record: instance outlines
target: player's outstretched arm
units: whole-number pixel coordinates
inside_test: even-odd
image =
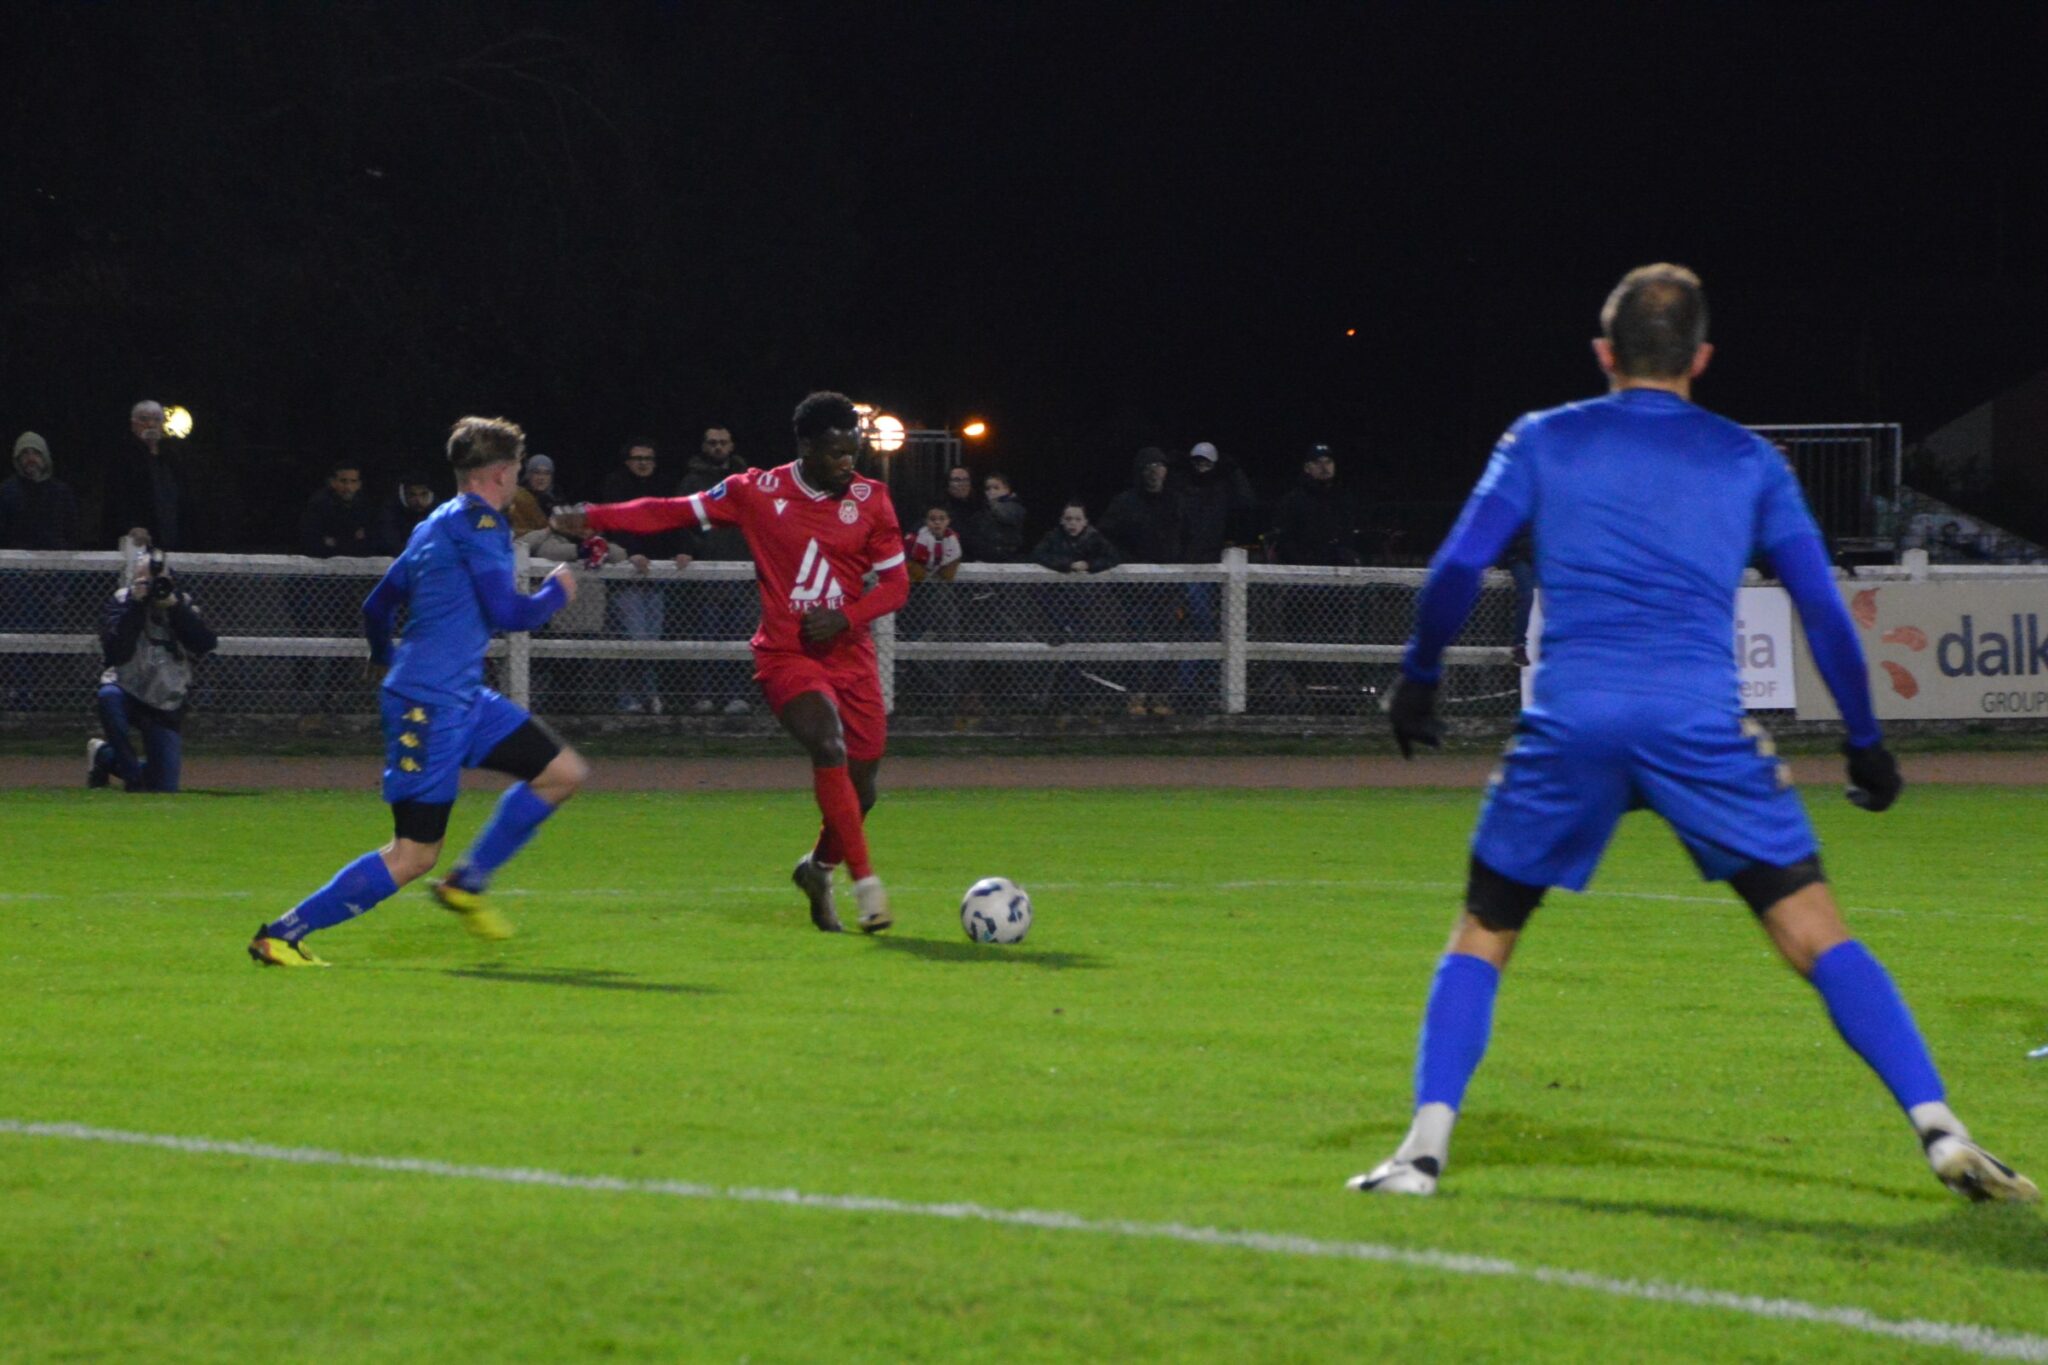
[[[530,631],[544,624],[573,597],[574,585],[566,565],[559,566],[551,572],[540,588],[530,595],[521,594],[517,589],[511,567],[507,564],[472,568],[471,573],[487,623],[495,631]]]
[[[362,605],[364,635],[368,643],[372,666],[379,669],[390,666],[392,655],[392,637],[397,611],[406,598],[409,588],[409,572],[406,567],[406,560],[401,556],[392,563]]]
[[[1883,811],[1895,802],[1904,786],[1895,758],[1885,749],[1871,699],[1866,662],[1851,619],[1835,583],[1824,544],[1816,533],[1799,533],[1768,548],[1767,556],[1798,610],[1816,665],[1844,720],[1847,736],[1844,747],[1849,780],[1846,796],[1851,802],[1871,811]]]

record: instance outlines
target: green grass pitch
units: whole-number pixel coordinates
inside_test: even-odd
[[[815,934],[786,873],[815,823],[807,795],[589,795],[576,800],[505,873],[499,888],[520,935],[502,946],[474,943],[417,888],[315,942],[332,971],[257,970],[242,954],[249,932],[386,834],[374,793],[0,794],[0,1119],[621,1180],[616,1187],[545,1185],[0,1132],[0,1360],[1649,1360],[1870,1360],[1962,1356],[1841,1324],[1626,1297],[1599,1286],[1639,1280],[2002,1333],[2003,1348],[2048,1359],[2048,1227],[2036,1209],[1966,1207],[1932,1181],[1895,1109],[1731,898],[1698,882],[1668,832],[1644,815],[1626,823],[1591,896],[1554,895],[1525,937],[1437,1200],[1362,1199],[1341,1189],[1404,1131],[1417,1014],[1455,905],[1475,798],[1470,792],[888,792],[870,831],[900,922],[881,940]],[[1920,788],[1881,818],[1810,791],[1839,896],[1911,1000],[1963,1115],[1995,1152],[2048,1176],[2048,1063],[2025,1059],[2048,1035],[2041,953],[2048,790]],[[1289,1244],[1205,1245],[1158,1230],[1168,1224],[1485,1258],[1598,1278],[1590,1285],[1448,1263],[1303,1255]],[[972,946],[957,925],[959,892],[995,872],[1033,891],[1037,924],[1019,948]],[[663,1195],[660,1180],[901,1202],[917,1209]],[[1040,1228],[926,1215],[951,1201],[1069,1215],[1089,1226]],[[459,805],[450,847],[461,848],[490,807],[480,794]]]

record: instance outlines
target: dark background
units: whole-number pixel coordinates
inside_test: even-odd
[[[1323,5],[688,5],[618,4],[46,4],[8,7],[0,146],[0,428],[46,435],[59,472],[90,495],[138,397],[189,406],[200,427],[184,453],[212,545],[279,546],[330,457],[362,457],[380,497],[401,466],[436,463],[440,434],[464,411],[515,416],[573,494],[590,492],[628,434],[651,434],[675,474],[706,423],[727,422],[757,464],[788,457],[787,411],[808,388],[837,387],[931,426],[986,415],[997,433],[976,463],[1009,469],[1042,522],[1069,492],[1100,500],[1126,482],[1136,446],[1215,440],[1276,494],[1317,439],[1382,499],[1457,499],[1512,416],[1598,389],[1587,348],[1602,294],[1628,265],[1671,258],[1705,276],[1720,353],[1701,398],[1744,422],[1900,420],[1910,441],[2048,363],[2048,194],[2040,174],[2048,7]]]

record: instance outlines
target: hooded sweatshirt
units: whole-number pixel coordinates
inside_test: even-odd
[[[53,477],[53,464],[47,444],[36,432],[24,431],[13,444],[13,475],[0,484],[0,548],[31,550],[69,550],[79,548],[79,509],[74,489]]]
[[[1167,564],[1180,562],[1180,496],[1169,478],[1157,493],[1145,491],[1144,470],[1152,462],[1165,463],[1165,457],[1155,446],[1140,450],[1134,462],[1132,486],[1114,496],[1097,522],[1103,534],[1123,551],[1128,562],[1148,564]]]

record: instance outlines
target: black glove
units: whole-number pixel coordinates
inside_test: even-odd
[[[1435,684],[1418,683],[1404,675],[1398,678],[1388,700],[1387,710],[1394,736],[1404,759],[1411,759],[1414,745],[1419,743],[1434,748],[1442,747],[1443,725],[1434,713],[1438,689]]]
[[[1862,747],[1844,743],[1849,784],[1844,795],[1855,805],[1874,812],[1886,810],[1896,801],[1904,786],[1895,757],[1879,742]]]

